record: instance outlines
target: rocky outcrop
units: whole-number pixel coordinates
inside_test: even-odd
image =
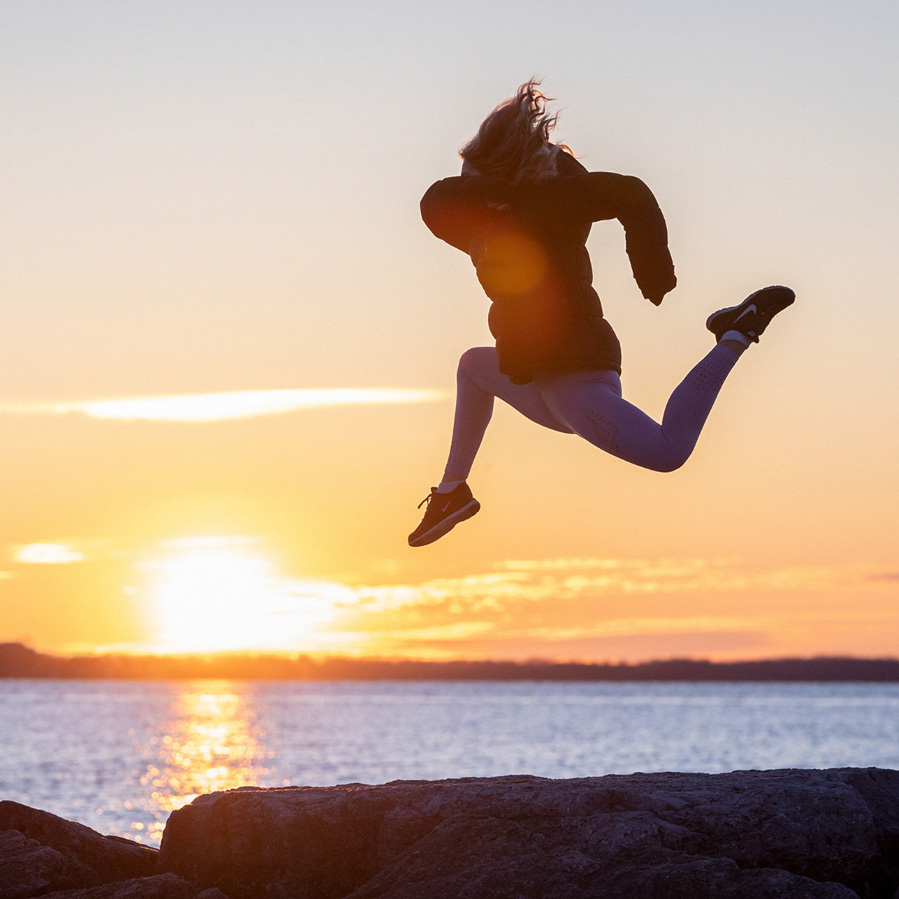
[[[263,896],[317,899],[439,899],[443,897],[566,899],[634,896],[683,897],[882,897],[892,899],[899,879],[899,771],[845,769],[828,771],[738,772],[724,775],[646,774],[567,780],[513,777],[314,788],[233,791],[201,797],[170,816],[161,847],[160,870],[177,873],[194,883],[218,887],[234,899]]]
[[[841,769],[825,771],[736,772],[722,775],[642,774],[555,781],[526,776],[315,788],[245,789],[203,796],[170,816],[159,853],[12,803],[0,803],[0,899],[274,899],[616,899],[700,899],[720,896],[751,899],[899,899],[899,772],[877,769]],[[17,858],[17,869],[3,864]]]

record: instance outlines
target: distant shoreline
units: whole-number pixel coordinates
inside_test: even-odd
[[[280,681],[437,681],[666,682],[818,682],[899,683],[899,659],[840,657],[791,658],[733,662],[681,659],[659,660],[632,664],[537,661],[421,661],[374,659],[290,657],[260,654],[225,654],[170,656],[117,654],[67,657],[42,654],[19,643],[1,643],[0,648],[0,679],[160,680],[185,680],[210,679]]]

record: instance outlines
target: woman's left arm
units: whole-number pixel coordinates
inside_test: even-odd
[[[601,172],[592,172],[568,178],[561,178],[552,185],[547,181],[546,190],[554,193],[565,214],[584,221],[619,220],[626,233],[626,249],[634,277],[644,297],[658,306],[666,294],[675,287],[677,282],[668,245],[668,233],[664,217],[654,195],[643,181],[633,176]]]

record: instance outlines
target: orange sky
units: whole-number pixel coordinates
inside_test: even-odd
[[[533,29],[519,5],[430,7],[426,16],[376,4],[346,13],[224,3],[220,12],[136,4],[109,14],[62,5],[5,4],[0,14],[0,81],[3,85],[0,353],[0,640],[20,640],[47,651],[267,649],[418,657],[636,659],[682,656],[729,658],[819,654],[896,655],[899,647],[899,530],[896,261],[897,205],[896,8],[883,3],[852,10],[827,2],[801,13],[766,4],[721,9],[711,22],[703,4],[646,2],[604,12],[603,28],[582,28],[582,10],[561,6],[544,29]],[[704,317],[766,283],[789,283],[799,298],[733,371],[692,460],[672,475],[641,471],[499,407],[470,480],[483,511],[435,546],[411,551],[405,541],[446,458],[456,359],[467,347],[488,342],[485,301],[466,258],[432,238],[418,219],[418,199],[430,182],[457,171],[456,151],[490,108],[536,70],[562,102],[559,135],[589,168],[637,173],[651,185],[667,217],[680,285],[658,310],[642,299],[630,276],[617,223],[598,224],[590,240],[598,291],[624,346],[624,396],[658,418],[671,389],[711,345]],[[484,65],[460,73],[461,50]]]

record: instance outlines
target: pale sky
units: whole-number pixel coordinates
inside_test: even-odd
[[[0,7],[0,637],[59,652],[99,648],[264,649],[437,657],[621,659],[899,653],[899,391],[896,235],[899,231],[899,6],[894,2],[490,2],[31,2],[7,0]],[[557,134],[589,169],[637,174],[651,186],[666,216],[679,285],[658,309],[642,299],[630,275],[617,222],[596,224],[589,244],[603,305],[624,346],[624,395],[658,419],[673,387],[711,345],[705,316],[768,283],[788,283],[799,296],[731,374],[691,461],[673,475],[641,471],[572,438],[541,429],[499,404],[470,482],[483,511],[432,547],[411,550],[405,540],[422,515],[416,507],[443,470],[451,424],[456,360],[467,347],[488,343],[487,306],[467,258],[432,237],[419,219],[418,200],[431,182],[459,171],[457,151],[492,107],[536,74],[561,115]]]

